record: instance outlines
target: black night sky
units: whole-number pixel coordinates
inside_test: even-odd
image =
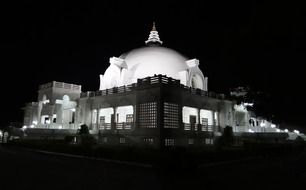
[[[204,75],[209,77],[209,91],[228,92],[230,88],[247,85],[270,94],[274,99],[268,104],[273,106],[273,110],[283,121],[305,126],[306,121],[305,108],[305,87],[302,83],[306,80],[304,65],[306,61],[305,35],[306,25],[305,5],[288,1],[286,3],[262,1],[229,1],[225,2],[215,1],[180,1],[164,2],[151,1],[145,2],[141,1],[135,2],[114,0],[110,1],[57,3],[41,1],[36,2],[28,0],[20,3],[7,4],[0,6],[1,22],[1,111],[1,124],[11,121],[22,121],[22,112],[21,108],[25,102],[36,101],[38,85],[54,80],[64,82],[80,84],[83,91],[92,90],[98,90],[99,82],[99,74],[103,74],[109,63],[109,57],[117,56],[134,48],[142,46],[147,38],[154,20],[157,25],[157,29],[165,46],[176,50],[190,58],[198,58]]]

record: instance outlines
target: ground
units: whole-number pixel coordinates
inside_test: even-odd
[[[305,186],[306,176],[306,153],[281,157],[258,158],[245,160],[239,160],[232,162],[221,162],[202,165],[196,169],[188,169],[170,168],[164,169],[153,167],[130,166],[125,164],[112,163],[87,159],[51,155],[38,153],[7,147],[0,147],[0,161],[1,165],[0,180],[0,189],[71,189],[75,190],[80,189],[172,189],[213,189],[224,188],[229,189],[233,188],[254,189],[278,188],[283,189],[299,187]]]

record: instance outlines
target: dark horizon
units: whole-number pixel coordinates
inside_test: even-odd
[[[305,43],[305,8],[302,4],[288,3],[273,3],[255,1],[218,3],[197,1],[185,3],[181,2],[164,2],[155,6],[141,2],[136,3],[115,1],[103,2],[96,3],[64,3],[54,4],[26,2],[2,7],[2,19],[1,61],[3,65],[1,78],[2,82],[2,98],[5,102],[2,111],[1,123],[12,121],[22,121],[22,107],[27,102],[36,101],[38,85],[52,81],[56,81],[79,84],[83,86],[81,91],[98,90],[99,84],[99,74],[103,74],[109,63],[109,57],[118,56],[132,49],[144,46],[152,26],[152,22],[155,21],[161,38],[165,46],[176,50],[191,59],[196,58],[200,60],[200,68],[208,78],[208,90],[222,93],[228,93],[230,88],[241,86],[249,86],[254,89],[260,90],[272,96],[274,100],[269,103],[276,115],[286,122],[306,126],[304,93],[302,85],[306,78],[303,66],[306,60]]]

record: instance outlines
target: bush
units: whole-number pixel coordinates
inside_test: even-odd
[[[234,141],[234,139],[232,127],[228,126],[227,125],[224,129],[224,131],[221,137],[219,138],[218,143],[219,146],[229,146],[233,145]]]
[[[95,138],[93,138],[95,137],[89,134],[83,134],[81,135],[80,136],[81,145],[88,147],[89,147],[96,144],[97,143]]]
[[[76,136],[65,136],[64,142],[65,141],[67,143],[73,143],[74,139]]]
[[[89,133],[89,129],[87,125],[86,124],[82,124],[84,125],[81,125],[79,130],[78,133],[80,135],[88,135]]]

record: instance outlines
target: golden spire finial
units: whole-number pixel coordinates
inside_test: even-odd
[[[152,32],[153,31],[158,31],[156,29],[155,22],[153,22]]]

